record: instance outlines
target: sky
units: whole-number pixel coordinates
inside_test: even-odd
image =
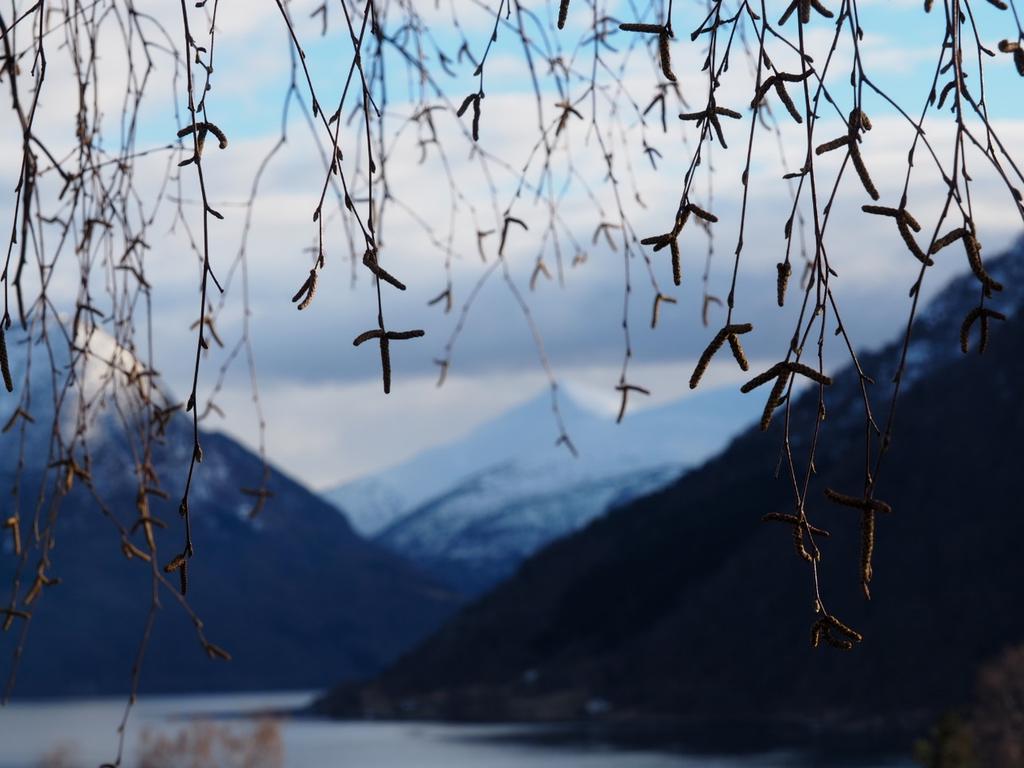
[[[395,344],[393,392],[382,394],[379,357],[373,343],[354,349],[351,339],[376,323],[376,293],[365,269],[351,267],[347,237],[335,207],[324,216],[326,259],[316,300],[300,313],[289,300],[310,269],[319,226],[311,219],[326,175],[303,112],[293,103],[287,124],[288,141],[266,168],[247,243],[252,332],[269,457],[280,467],[318,490],[377,471],[464,433],[548,386],[531,320],[561,390],[598,409],[614,412],[624,347],[622,330],[625,258],[593,230],[616,215],[601,148],[583,121],[570,118],[553,165],[564,260],[564,284],[541,277],[529,287],[539,250],[554,275],[554,253],[542,238],[549,214],[529,189],[516,197],[517,176],[536,140],[536,102],[518,38],[501,28],[485,70],[480,145],[489,153],[491,176],[484,175],[462,122],[449,109],[434,114],[444,156],[430,145],[421,164],[416,128],[402,124],[420,84],[392,59],[386,120],[397,130],[386,173],[396,196],[379,239],[382,263],[409,286],[403,293],[384,286],[384,311],[389,328],[424,328],[425,338]],[[210,200],[226,217],[214,225],[210,250],[214,269],[225,277],[239,249],[250,187],[260,163],[279,137],[291,42],[275,4],[223,1],[219,6],[209,117],[229,135],[229,148],[204,154]],[[631,381],[652,391],[630,403],[643,408],[687,396],[689,371],[725,315],[713,307],[709,329],[701,325],[702,277],[709,241],[700,229],[689,225],[682,238],[684,285],[674,289],[666,253],[647,252],[660,289],[679,301],[663,307],[659,327],[649,329],[653,290],[641,255],[630,259]],[[909,310],[907,291],[918,273],[892,225],[857,210],[867,199],[856,177],[847,175],[839,189],[826,239],[846,328],[862,350],[898,336]],[[664,231],[674,212],[696,134],[672,119],[665,134],[654,119],[643,129],[629,113],[629,102],[646,106],[660,77],[647,58],[624,45],[601,55],[621,71],[624,86],[606,99],[624,109],[624,132],[608,138],[627,216],[640,237]],[[775,264],[782,259],[789,193],[776,139],[762,132],[753,152],[742,266],[737,285],[737,319],[756,324],[748,348],[754,368],[782,357],[799,308],[794,289],[786,309],[775,306]],[[860,0],[861,52],[868,75],[913,115],[923,106],[943,32],[938,12],[926,17],[918,0]],[[182,227],[157,217],[160,235],[147,256],[154,285],[154,347],[165,386],[180,397],[188,391],[199,273]],[[709,291],[721,297],[728,291],[740,218],[742,172],[748,119],[726,125],[729,149],[713,146],[694,187],[720,219],[714,231]],[[335,102],[351,59],[339,4],[329,4],[329,35],[319,38],[320,17],[308,17],[320,3],[295,1],[290,5],[317,91]],[[864,137],[864,155],[885,203],[898,200],[912,133],[895,111],[870,93],[864,103],[875,127]],[[147,88],[137,146],[158,147],[173,142],[185,101],[169,57],[155,52],[156,69]],[[1022,223],[999,180],[974,156],[972,194],[986,255],[994,255],[1019,235]],[[437,46],[454,57],[460,40],[450,21],[454,9],[477,57],[488,40],[497,3],[453,0],[419,8]],[[1009,147],[1024,145],[1024,79],[1016,76],[1008,56],[986,60],[985,83],[994,125]],[[212,414],[203,427],[228,432],[253,448],[260,440],[248,373],[236,360],[216,396],[225,417]],[[673,60],[684,97],[697,110],[706,94],[706,76],[700,72],[705,43],[686,34],[702,17],[703,2],[677,3]],[[53,50],[40,128],[58,145],[73,136],[74,81]],[[117,144],[120,60],[116,40],[100,40],[101,92],[107,141]],[[497,263],[496,236],[485,240],[486,263],[477,253],[475,229],[490,228],[508,203],[530,231],[513,228],[505,254],[509,279],[531,310],[528,322]],[[588,2],[574,0],[565,32],[544,32],[573,66],[589,71],[593,47],[576,45],[593,14]],[[911,207],[927,227],[934,227],[944,194],[933,166],[921,157],[911,185]],[[749,116],[748,61],[736,50],[718,98]],[[438,75],[445,94],[431,102],[456,106],[477,88],[471,65],[465,61]],[[1008,16],[981,2],[973,4],[986,46],[1012,34]],[[456,345],[447,382],[437,388],[437,364],[473,289],[486,274]],[[844,39],[827,81],[845,112],[851,105],[848,40]],[[244,309],[235,272],[217,326],[228,341],[240,332]],[[19,159],[16,126],[5,121],[0,173],[4,189],[13,189]],[[948,157],[954,132],[948,112],[932,113],[925,128],[940,157]],[[940,258],[924,284],[926,297],[967,266],[961,255]],[[788,164],[801,155],[803,128],[788,121],[775,100]],[[139,163],[142,192],[155,192],[168,157],[161,152]],[[202,363],[201,403],[211,392],[228,352],[214,348]],[[809,49],[823,62],[833,27],[818,17],[807,31]],[[706,386],[733,386],[747,378],[730,361],[713,365]],[[426,303],[446,287],[445,258],[450,241],[453,312]],[[823,139],[845,132],[836,110],[825,108],[814,135]],[[185,169],[180,188],[194,227],[199,225],[194,176]],[[360,151],[358,121],[344,125],[342,147],[350,164]],[[167,4],[139,2],[179,36],[181,23]],[[821,179],[833,180],[840,159],[829,154],[817,159]],[[543,23],[555,12],[550,2],[524,2]],[[56,283],[71,297],[77,275],[71,263]],[[548,119],[555,117],[558,94],[545,85],[542,97]],[[778,42],[770,50],[778,65],[799,66]],[[656,172],[642,152],[645,140],[662,154]],[[608,13],[629,20],[631,3],[610,3]],[[0,223],[6,230],[12,214],[10,197],[0,201]],[[573,268],[570,237],[577,241],[587,260]],[[205,30],[204,11],[191,10],[195,30]],[[308,107],[309,92],[300,77],[298,95]],[[785,4],[769,2],[769,16],[779,16]],[[583,96],[583,85],[572,83],[569,98]],[[559,436],[554,422],[539,444]],[[828,362],[842,364],[838,343]]]

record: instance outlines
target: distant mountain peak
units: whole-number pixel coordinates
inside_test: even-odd
[[[732,388],[706,391],[673,403],[636,411],[620,425],[613,411],[585,387],[563,387],[558,390],[559,411],[580,454],[576,458],[554,443],[557,430],[550,389],[545,389],[480,426],[465,437],[427,451],[386,472],[350,483],[328,494],[328,498],[347,514],[356,529],[425,567],[455,587],[473,594],[509,574],[524,557],[556,538],[578,529],[612,507],[669,483],[688,467],[708,458],[753,418],[758,405]]]
[[[567,382],[559,387],[560,401],[564,401],[569,409],[588,414],[599,418],[614,419],[617,413],[618,405],[618,394],[608,386],[597,387],[576,382]]]

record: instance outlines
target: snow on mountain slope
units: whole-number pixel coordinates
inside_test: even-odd
[[[465,594],[477,594],[510,576],[521,562],[548,543],[578,530],[608,509],[663,487],[680,475],[680,466],[671,465],[597,477],[577,482],[531,484],[535,471],[513,462],[484,470],[396,522],[376,537],[377,541],[417,563]]]
[[[556,430],[547,391],[490,421],[462,439],[425,452],[404,463],[380,473],[353,481],[325,493],[326,498],[344,511],[358,532],[372,537],[432,499],[446,493],[481,472],[515,462],[522,477],[528,477],[531,492],[561,490],[574,484],[672,464],[680,470],[704,459],[721,449],[732,435],[755,415],[756,407],[732,388],[698,393],[672,404],[633,412],[619,425],[611,415],[584,408],[570,393],[561,392],[560,405],[567,429],[580,455],[575,459],[562,447],[554,445]],[[521,493],[522,480],[509,475],[511,491]]]
[[[667,485],[685,470],[721,450],[732,436],[755,417],[758,405],[732,388],[699,393],[669,405],[636,411],[618,425],[613,415],[586,408],[570,393],[563,393],[559,403],[568,431],[580,454],[577,459],[551,438],[555,430],[549,393],[544,392],[477,429],[466,438],[426,452],[397,467],[339,488],[328,496],[349,515],[355,527],[393,551],[407,557],[466,595],[478,594],[511,574],[521,561],[551,541],[581,528],[610,508]]]
[[[365,476],[325,492],[321,495],[330,503],[344,511],[354,529],[364,536],[371,537],[383,530],[405,514],[414,506],[418,497],[414,495],[401,484],[390,478],[391,472],[378,475]]]
[[[911,384],[927,373],[929,367],[938,367],[962,356],[957,339],[950,336],[951,320],[959,321],[967,311],[977,304],[981,288],[972,274],[968,273],[954,278],[923,308],[915,324],[915,330],[908,353],[908,377]],[[1006,288],[986,299],[986,306],[1012,317],[1024,304],[1024,248],[1023,236],[1006,253],[986,262],[986,270]],[[976,352],[978,345],[978,327],[974,326],[969,346]]]

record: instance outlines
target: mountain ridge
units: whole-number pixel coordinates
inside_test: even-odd
[[[1024,327],[1020,311],[1024,240],[1010,253],[986,266],[1017,295],[994,299],[1012,318],[994,329],[987,354],[962,356],[956,347],[960,320],[978,296],[970,275],[952,280],[915,326],[914,355],[936,351],[928,371],[911,379],[878,493],[897,510],[879,523],[872,602],[859,597],[859,534],[855,521],[824,501],[823,488],[853,489],[862,481],[855,457],[863,457],[863,415],[844,415],[860,396],[855,372],[839,371],[827,395],[829,410],[811,493],[814,519],[832,530],[822,567],[830,606],[844,620],[865,632],[868,640],[851,654],[812,651],[807,640],[813,613],[806,566],[794,554],[782,527],[757,524],[765,512],[790,512],[792,493],[772,477],[771,457],[781,438],[778,423],[766,435],[754,428],[670,487],[596,519],[580,532],[552,543],[522,564],[515,576],[463,611],[370,684],[338,687],[319,703],[320,711],[335,715],[490,720],[634,719],[640,717],[799,723],[811,729],[857,728],[869,733],[919,728],[943,708],[967,700],[977,665],[1008,644],[1024,641],[1024,616],[1015,608],[1024,597],[1024,566],[1015,550],[1024,525],[1013,513],[1024,411],[1017,396],[1024,373]],[[860,357],[863,366],[879,382],[891,375],[900,348],[893,344]],[[817,398],[804,396],[794,402],[795,434],[813,418]]]
[[[572,394],[561,390],[559,402],[564,422],[581,455],[577,460],[548,437],[554,429],[549,390],[544,390],[472,430],[468,435],[428,450],[396,466],[325,492],[323,497],[347,510],[356,529],[365,535],[376,536],[399,519],[430,502],[481,471],[518,459],[531,466],[560,470],[576,478],[604,476],[619,469],[642,468],[673,462],[683,467],[716,446],[696,446],[658,426],[666,421],[691,420],[697,433],[707,420],[720,422],[720,433],[739,428],[749,415],[733,411],[738,406],[746,406],[735,393],[725,390],[697,394],[676,402],[635,411],[621,424],[616,424],[614,416],[581,404]],[[609,442],[608,436],[613,434],[621,445],[613,455],[594,449]],[[374,508],[377,498],[383,498],[379,511]],[[368,497],[368,511],[361,511]]]
[[[528,490],[502,495],[501,490],[517,483],[527,488],[534,473],[531,469],[524,472],[514,465],[503,464],[480,472],[400,519],[380,533],[375,540],[408,558],[467,596],[481,594],[510,575],[524,559],[551,541],[578,530],[600,513],[668,484],[684,470],[675,465],[632,470],[608,476],[570,482],[557,489]],[[498,493],[491,493],[486,490],[487,480],[497,481]]]
[[[613,416],[581,405],[572,395],[561,398],[561,414],[578,453],[574,455],[544,438],[553,426],[550,392],[545,391],[477,428],[468,436],[426,452],[403,465],[347,488],[371,507],[397,499],[403,506],[381,514],[379,508],[361,518],[357,497],[344,502],[356,507],[355,518],[381,525],[373,540],[420,565],[442,582],[469,597],[479,595],[513,573],[521,561],[548,542],[575,531],[606,510],[669,483],[693,463],[712,452],[755,415],[756,406],[733,390],[715,389],[663,405],[635,411],[619,424]]]

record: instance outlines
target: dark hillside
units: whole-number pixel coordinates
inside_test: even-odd
[[[891,503],[896,513],[879,521],[872,603],[859,594],[857,516],[824,501],[822,488],[857,489],[863,453],[863,420],[855,413],[827,421],[811,499],[821,499],[813,517],[834,532],[824,546],[824,585],[831,610],[864,632],[868,640],[851,654],[809,648],[812,596],[807,571],[788,543],[788,528],[758,522],[765,512],[790,510],[786,484],[772,477],[780,432],[747,432],[722,454],[665,491],[619,509],[527,561],[515,577],[472,606],[369,686],[340,688],[322,704],[331,713],[487,718],[566,719],[579,717],[599,699],[609,704],[612,717],[655,714],[714,719],[750,718],[895,727],[967,699],[978,664],[1009,644],[1024,641],[1024,560],[1018,555],[1024,528],[1019,480],[1024,434],[1024,326],[1019,315],[994,332],[987,354],[963,357],[955,347],[960,320],[969,305],[969,282],[962,278],[941,294],[918,324],[914,353],[931,353],[902,401],[895,443],[881,477],[878,496]],[[858,395],[849,371],[827,393],[831,412],[839,414]],[[865,368],[881,383],[891,378],[895,347],[863,358]],[[1005,276],[1023,267],[1017,254],[992,262]],[[804,397],[796,407],[805,417],[813,404]]]
[[[189,600],[204,624],[208,638],[234,655],[230,663],[208,660],[189,619],[166,590],[140,680],[143,692],[319,688],[326,680],[370,677],[438,626],[459,605],[459,599],[405,560],[358,536],[334,507],[281,473],[271,470],[268,487],[274,494],[258,518],[248,517],[254,501],[239,489],[258,485],[264,468],[258,457],[224,434],[203,433],[204,459],[197,471],[191,499],[196,554],[189,567]],[[49,574],[62,579],[61,585],[46,589],[35,604],[15,695],[83,695],[126,691],[150,602],[151,578],[148,563],[123,558],[117,529],[102,515],[80,482],[61,503]],[[108,409],[90,431],[93,476],[112,514],[129,527],[136,514],[134,461]],[[192,441],[189,420],[180,413],[171,423],[155,460],[172,501],[151,497],[152,513],[168,525],[155,536],[164,563],[181,547],[182,523],[176,510]],[[33,379],[35,423],[28,426],[24,489],[38,489],[40,469],[46,462],[46,376]],[[17,453],[18,430],[0,436],[0,451],[12,458],[0,479],[10,489]],[[0,584],[8,595],[17,561],[6,533],[0,563]],[[20,632],[20,623],[0,638],[0,673],[6,675]],[[39,550],[31,551],[20,586],[18,608],[31,585]],[[31,520],[31,505],[22,498],[22,515]],[[136,544],[145,547],[141,531],[136,532]]]

